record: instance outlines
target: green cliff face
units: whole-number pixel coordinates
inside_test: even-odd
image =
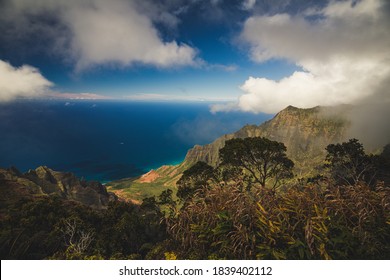
[[[348,123],[345,119],[333,115],[329,115],[325,113],[326,108],[315,107],[308,109],[301,109],[291,106],[281,111],[272,119],[258,126],[254,125],[248,125],[236,132],[232,134],[225,135],[217,139],[213,143],[203,146],[198,145],[188,151],[184,162],[188,165],[192,165],[198,161],[203,161],[212,166],[216,166],[219,160],[218,155],[219,151],[224,145],[227,140],[234,138],[259,137],[265,137],[272,140],[284,143],[287,148],[287,155],[294,161],[296,168],[296,172],[305,175],[312,172],[311,167],[316,165],[322,161],[325,154],[325,148],[328,144],[339,142],[345,139],[346,131],[348,127]]]
[[[120,197],[127,199],[140,201],[149,195],[157,195],[167,188],[176,189],[176,183],[183,172],[194,164],[199,161],[203,161],[214,167],[218,165],[219,159],[219,150],[224,146],[226,141],[233,138],[260,137],[265,137],[278,142],[283,142],[287,148],[287,156],[294,161],[295,167],[295,173],[300,177],[314,175],[315,173],[314,167],[320,165],[324,159],[325,155],[325,148],[328,144],[340,142],[346,140],[346,130],[348,129],[349,123],[339,115],[328,113],[328,108],[316,107],[308,109],[301,109],[290,106],[280,112],[272,119],[260,125],[248,125],[234,133],[225,135],[217,139],[213,142],[204,146],[196,145],[188,151],[185,159],[181,164],[174,166],[164,166],[153,171],[153,178],[146,180],[141,179],[147,174],[137,179],[128,179],[112,182],[108,188],[116,193]]]
[[[117,199],[115,195],[107,192],[106,188],[98,182],[87,182],[79,179],[71,173],[66,173],[54,171],[47,167],[41,166],[34,170],[29,170],[27,173],[23,174],[14,168],[6,169],[0,169],[0,208],[6,208],[8,204],[11,204],[21,199],[32,199],[44,196],[56,196],[64,199],[78,202],[96,209],[102,209],[107,207],[109,201]]]

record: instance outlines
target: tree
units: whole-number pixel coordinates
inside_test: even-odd
[[[169,212],[170,217],[171,216],[175,214],[176,206],[176,202],[173,198],[172,196],[173,192],[171,189],[166,189],[159,195],[158,199],[158,203],[162,209],[167,208]]]
[[[176,203],[175,202],[172,197],[173,191],[170,189],[166,189],[160,194],[158,198],[159,202],[157,202],[161,205],[170,205],[175,206]]]
[[[195,192],[200,189],[207,184],[207,181],[212,177],[213,173],[213,168],[206,163],[199,161],[194,165],[190,168],[188,170],[184,171],[182,176],[177,183],[178,188],[177,195],[178,198],[184,201],[192,197]]]
[[[375,168],[371,157],[365,154],[363,146],[357,139],[351,139],[347,142],[344,142],[340,144],[331,144],[326,147],[327,154],[325,167],[329,170],[331,178],[338,184],[352,185],[356,184],[360,181],[364,181],[369,184],[372,182],[375,175]]]
[[[292,169],[294,165],[292,161],[286,156],[286,148],[283,143],[273,141],[263,137],[256,137],[243,139],[237,138],[226,141],[225,146],[220,151],[221,166],[232,166],[241,169],[244,176],[249,175],[250,179],[257,183],[262,187],[266,187],[268,182],[272,180],[272,187],[275,188],[280,185],[281,181],[284,179],[292,177]]]
[[[62,230],[67,248],[66,253],[68,258],[75,258],[73,257],[79,258],[83,256],[86,252],[94,238],[94,234],[92,230],[84,228],[83,223],[79,218],[71,217],[63,220],[63,226]]]
[[[373,158],[374,162],[375,168],[377,171],[376,175],[376,179],[380,181],[383,181],[385,186],[390,186],[390,144],[387,144],[383,149],[382,154],[378,155]]]

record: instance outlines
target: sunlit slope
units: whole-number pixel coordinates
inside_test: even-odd
[[[339,114],[331,113],[329,108],[317,107],[306,109],[302,109],[291,106],[288,107],[276,114],[274,118],[259,125],[247,125],[234,133],[225,135],[217,139],[213,142],[204,146],[196,145],[188,151],[184,161],[181,164],[173,166],[163,166],[144,175],[139,178],[133,179],[125,179],[109,183],[108,189],[115,192],[119,196],[123,198],[139,201],[146,197],[160,194],[164,189],[171,188],[174,192],[176,189],[176,183],[183,171],[190,167],[198,161],[203,161],[212,166],[217,166],[219,161],[219,150],[224,146],[226,141],[233,138],[260,137],[265,137],[276,141],[283,142],[287,148],[287,156],[294,161],[295,167],[295,174],[299,177],[311,176],[316,174],[315,166],[321,165],[325,155],[325,147],[330,144],[340,142],[346,139],[346,133],[349,126],[349,122]]]

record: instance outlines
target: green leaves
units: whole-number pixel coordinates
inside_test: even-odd
[[[220,150],[221,166],[229,166],[242,171],[242,176],[249,175],[249,178],[258,184],[262,187],[266,187],[268,182],[272,182],[271,187],[275,188],[280,185],[283,179],[290,178],[292,177],[292,169],[294,165],[292,161],[286,157],[286,148],[282,142],[272,141],[263,137],[244,138],[243,139],[237,138],[226,141],[225,147]]]
[[[125,259],[132,255],[137,255],[139,259],[145,257],[155,244],[165,239],[166,235],[165,228],[161,221],[162,215],[151,201],[147,201],[143,208],[126,202],[112,202],[106,210],[94,210],[80,204],[49,197],[45,197],[34,201],[27,201],[21,202],[9,217],[0,220],[0,256],[4,259],[43,259],[47,258],[58,259],[101,259],[120,258]]]
[[[198,162],[187,170],[183,172],[182,176],[177,183],[178,188],[177,197],[183,201],[185,201],[193,196],[195,192],[199,190],[206,185],[208,180],[213,176],[213,168],[207,164],[203,162]]]
[[[350,139],[350,141],[339,144],[331,144],[327,146],[326,151],[327,151],[325,167],[329,170],[330,175],[336,184],[352,185],[363,181],[369,184],[374,182],[373,180],[376,172],[374,166],[373,158],[365,154],[362,144],[356,139]]]

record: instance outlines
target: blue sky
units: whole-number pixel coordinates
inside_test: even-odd
[[[216,100],[221,102],[213,111],[240,110],[244,111],[274,113],[288,105],[307,107],[361,102],[367,98],[376,98],[388,82],[390,70],[389,6],[387,1],[375,0],[316,1],[292,0],[163,0],[159,1],[117,0],[108,1],[98,0],[42,0],[38,1],[16,0],[0,1],[0,101],[9,101],[19,97],[59,98],[114,98],[136,100]]]

